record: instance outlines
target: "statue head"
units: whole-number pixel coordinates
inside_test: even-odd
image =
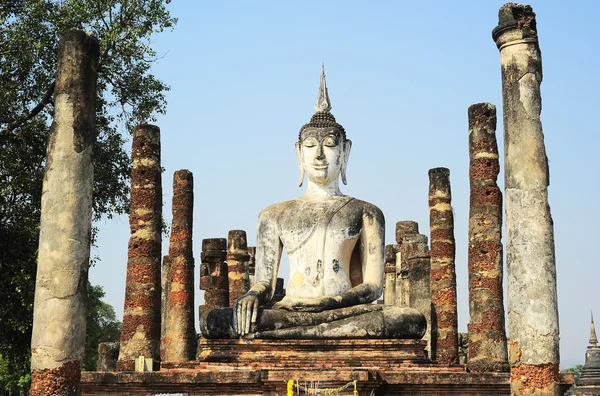
[[[337,182],[340,175],[343,183],[347,185],[346,176],[346,169],[352,142],[346,138],[346,133],[344,127],[336,122],[334,116],[330,113],[331,105],[325,79],[324,66],[322,66],[321,78],[319,92],[315,108],[316,112],[311,118],[310,122],[306,124],[301,128],[296,146],[296,152],[300,173],[300,186],[302,186],[305,174],[311,182],[321,185],[326,185]]]

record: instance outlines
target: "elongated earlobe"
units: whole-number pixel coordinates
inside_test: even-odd
[[[305,170],[302,163],[301,148],[301,144],[300,142],[296,142],[295,147],[296,155],[298,164],[300,171],[300,175],[299,186],[300,188],[303,184],[304,177],[305,175]]]
[[[343,159],[341,169],[341,175],[342,181],[344,185],[347,185],[346,171],[350,152],[352,144],[351,140],[346,140],[344,143],[344,148]]]

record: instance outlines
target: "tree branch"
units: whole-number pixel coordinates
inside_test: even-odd
[[[7,125],[5,129],[0,132],[3,133],[9,133],[19,127],[26,122],[30,120],[39,114],[44,108],[50,102],[54,92],[55,85],[55,81],[53,81],[48,88],[42,99],[30,112]]]

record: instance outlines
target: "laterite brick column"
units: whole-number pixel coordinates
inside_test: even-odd
[[[229,299],[228,270],[226,261],[227,249],[227,240],[224,238],[213,238],[202,240],[202,248],[200,274],[200,289],[205,291],[204,298],[205,304],[200,306],[199,311],[200,316],[205,312],[217,308],[221,308],[228,307]]]
[[[396,263],[395,250],[393,245],[385,245],[385,256],[384,279],[384,304],[389,305],[394,305],[396,297]]]
[[[165,361],[165,343],[167,319],[169,286],[169,282],[171,266],[168,255],[164,255],[162,263],[161,278],[161,336],[160,353],[161,361]]]
[[[231,230],[228,234],[228,246],[226,259],[228,270],[229,294],[229,306],[232,307],[236,299],[244,295],[250,289],[249,282],[249,275],[247,270],[248,262],[250,258],[248,252],[246,232],[242,230]]]
[[[508,363],[503,302],[503,262],[501,237],[502,233],[502,194],[496,182],[499,171],[498,151],[496,137],[496,107],[490,103],[479,103],[469,107],[468,112],[469,126],[470,188],[469,241],[468,252],[469,290],[469,302],[470,320],[468,328],[469,335],[468,354],[468,369],[473,372],[508,372]]]
[[[95,111],[96,85],[99,50],[98,40],[82,31],[70,29],[60,38],[56,80],[54,94],[55,114],[50,132],[42,193],[38,262],[34,306],[32,344],[30,395],[79,395],[81,364],[85,347],[87,289],[92,212],[93,170],[92,154],[95,137]]]
[[[437,354],[431,357],[442,365],[458,365],[457,302],[456,293],[455,254],[454,223],[451,202],[451,192],[448,168],[434,168],[429,171],[429,201],[431,246],[430,255],[431,259],[430,284],[432,311],[432,349]]]
[[[249,281],[249,286],[252,287],[254,283],[255,269],[255,263],[256,247],[254,246],[250,246],[249,248],[248,246],[248,251],[249,257],[247,265],[247,269]]]
[[[396,239],[400,246],[402,259],[406,264],[408,275],[408,287],[409,293],[407,306],[417,309],[424,314],[427,320],[427,329],[425,334],[422,339],[428,342],[427,350],[431,356],[432,352],[431,345],[431,305],[430,282],[430,255],[428,245],[428,239],[426,235],[419,234],[418,223],[413,221],[401,221],[396,223]]]
[[[131,235],[129,239],[125,300],[117,371],[133,371],[135,367],[135,359],[141,356],[152,358],[154,369],[158,369],[160,360],[161,304],[161,263],[162,195],[160,155],[160,129],[155,125],[143,124],[136,127],[133,132],[132,153],[133,166],[129,222]]]
[[[531,7],[514,3],[507,3],[499,9],[499,23],[492,33],[501,58],[504,123],[504,153],[506,216],[507,281],[508,293],[509,360],[511,367],[511,390],[513,394],[542,395],[559,394],[559,320],[558,316],[553,225],[548,199],[549,171],[540,116],[542,106],[541,101],[540,86],[542,79],[542,63],[538,40],[535,15]]]
[[[174,172],[173,180],[172,221],[168,259],[170,266],[168,281],[167,309],[164,344],[164,355],[166,361],[177,362],[183,362],[195,360],[197,341],[194,316],[194,261],[192,249],[193,201],[193,173],[185,169]]]

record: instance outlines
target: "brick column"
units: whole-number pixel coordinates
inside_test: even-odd
[[[166,333],[167,320],[168,302],[169,289],[170,283],[169,284],[171,265],[168,255],[164,255],[162,263],[161,278],[161,334],[160,353],[161,361],[165,361]]]
[[[417,309],[424,314],[427,320],[427,331],[422,339],[428,342],[427,350],[431,356],[432,352],[431,345],[431,305],[430,282],[430,256],[427,236],[419,234],[418,223],[411,221],[401,221],[396,224],[396,238],[401,247],[402,260],[404,261],[407,268],[409,293],[407,306]]]
[[[202,242],[202,248],[200,274],[200,289],[205,291],[204,296],[205,304],[200,306],[200,316],[205,312],[217,308],[229,307],[228,270],[226,261],[227,249],[227,240],[224,238],[214,238],[212,239],[204,239]]]
[[[470,191],[469,239],[468,254],[469,284],[469,308],[470,312],[468,354],[468,367],[470,371],[479,372],[508,371],[508,367],[503,298],[503,263],[501,238],[502,234],[502,194],[496,182],[499,171],[498,151],[496,139],[496,107],[488,102],[471,105],[468,110],[469,125]]]
[[[99,50],[98,40],[80,30],[68,30],[60,39],[54,98],[55,102],[55,116],[50,131],[45,172],[42,191],[39,245],[31,346],[31,395],[79,395],[81,363],[85,346],[87,288],[92,210],[93,172],[92,152],[95,139],[95,112],[96,84]]]
[[[393,245],[385,245],[385,256],[384,279],[384,304],[389,305],[395,305],[396,295],[396,263],[395,250]]]
[[[160,151],[160,129],[156,126],[143,124],[136,127],[133,132],[132,153],[133,164],[129,222],[131,234],[129,242],[124,309],[117,371],[133,371],[135,367],[135,359],[142,355],[153,359],[154,369],[158,369],[160,360],[161,302],[161,251],[162,217],[162,197]]]
[[[173,180],[173,192],[172,209],[173,217],[171,230],[168,261],[170,266],[168,281],[168,289],[165,334],[165,360],[175,362],[194,361],[196,352],[196,334],[194,316],[194,262],[192,248],[193,202],[193,174],[187,170],[179,170],[174,173]]]
[[[249,286],[252,287],[254,283],[255,267],[255,261],[256,247],[252,246],[250,246],[249,248],[248,246],[248,251],[249,257],[247,265],[247,270],[249,281]]]
[[[557,301],[553,223],[548,202],[549,171],[540,116],[542,106],[540,88],[542,77],[542,63],[538,40],[535,15],[531,7],[514,3],[507,3],[499,9],[499,23],[492,34],[500,53],[501,62],[504,123],[504,159],[505,175],[507,274],[508,297],[509,358],[511,369],[511,390],[513,394],[544,395],[559,394],[559,325]]]
[[[457,310],[455,262],[455,251],[454,224],[451,203],[451,193],[449,176],[450,172],[447,168],[434,168],[429,171],[429,203],[431,248],[430,252],[431,262],[431,275],[430,284],[432,311],[432,349],[437,354],[431,357],[442,365],[458,365]]]
[[[228,234],[228,246],[226,260],[227,259],[229,291],[229,306],[232,307],[236,299],[244,295],[249,289],[249,276],[247,271],[247,267],[250,257],[248,252],[246,232],[242,230],[231,230]]]

